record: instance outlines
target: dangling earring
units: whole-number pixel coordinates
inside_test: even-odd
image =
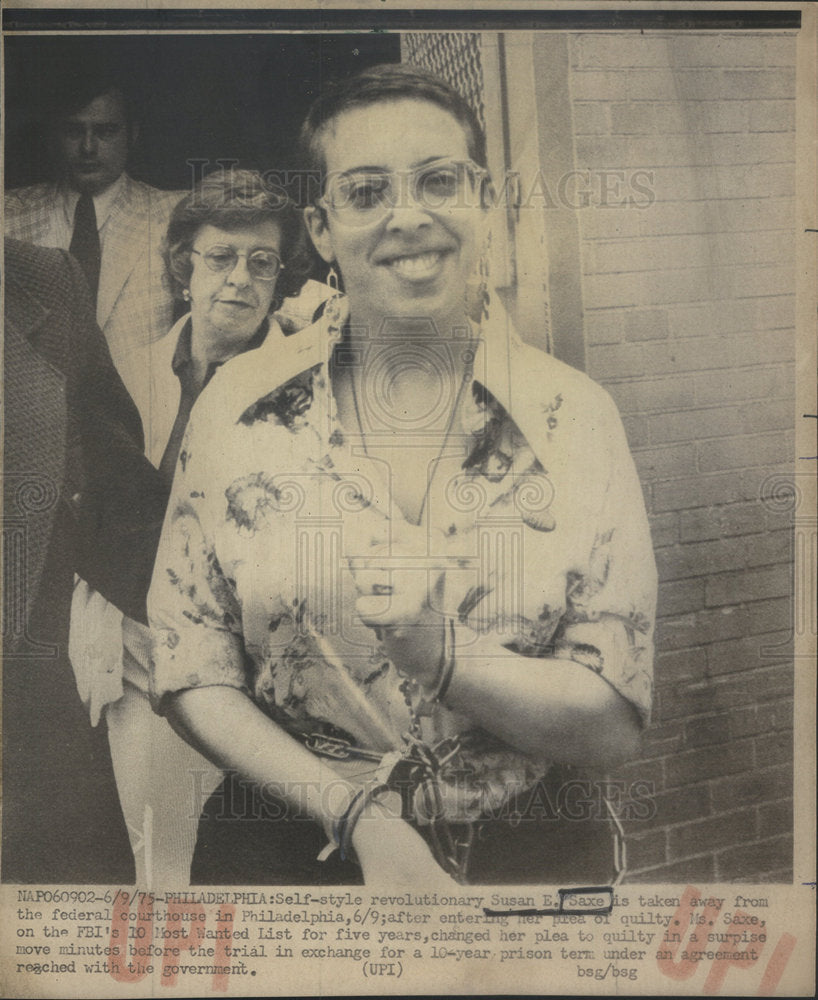
[[[490,270],[490,250],[491,234],[488,233],[474,275],[466,284],[465,295],[465,307],[468,318],[476,324],[480,324],[489,317],[490,294],[488,290]]]
[[[182,289],[182,297],[185,302],[190,302],[191,298],[190,290],[187,288]]]
[[[327,325],[327,331],[332,336],[338,335],[346,320],[348,315],[345,303],[345,297],[340,288],[340,277],[334,266],[330,265],[326,278],[326,283],[332,292],[326,303],[323,315]]]

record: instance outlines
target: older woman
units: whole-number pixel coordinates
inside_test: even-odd
[[[403,882],[596,880],[614,875],[603,803],[565,788],[565,767],[604,767],[633,753],[650,703],[655,571],[641,493],[616,410],[605,392],[581,374],[518,341],[502,316],[488,315],[484,260],[490,194],[483,137],[471,108],[442,81],[409,67],[383,65],[322,94],[304,125],[305,165],[322,173],[322,191],[305,216],[314,247],[344,286],[283,371],[266,366],[265,354],[224,374],[191,425],[158,556],[148,607],[157,636],[153,685],[156,704],[193,743],[237,776],[233,788],[253,786],[252,824],[209,824],[206,837],[221,845],[223,880],[293,883],[390,879]]]
[[[171,481],[188,416],[199,394],[218,368],[233,357],[255,349],[267,339],[282,345],[286,341],[272,314],[286,296],[298,291],[304,278],[303,223],[293,204],[272,193],[260,174],[248,171],[216,172],[203,179],[174,209],[166,236],[166,267],[177,299],[190,308],[165,336],[122,358],[123,375],[141,415],[145,431],[147,456]],[[152,714],[147,697],[150,645],[148,629],[104,603],[103,599],[82,584],[75,591],[72,625],[72,657],[84,697],[97,717],[104,704],[117,785],[136,860],[138,884],[183,884],[188,882],[198,808],[220,779],[220,773],[176,736],[167,724]]]
[[[172,477],[182,435],[193,403],[219,366],[232,357],[259,346],[270,333],[270,317],[286,297],[297,294],[306,276],[303,254],[303,226],[294,205],[270,189],[258,172],[241,170],[209,174],[176,206],[168,227],[165,243],[165,261],[175,298],[189,309],[164,338],[150,345],[141,360],[148,365],[152,377],[134,386],[133,395],[145,419],[148,455]],[[282,335],[274,323],[274,339]]]

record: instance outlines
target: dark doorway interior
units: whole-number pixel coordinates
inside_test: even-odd
[[[71,74],[96,63],[112,63],[124,72],[136,95],[141,134],[129,171],[133,176],[164,189],[188,188],[194,168],[187,161],[238,161],[238,165],[263,171],[293,168],[297,130],[309,104],[327,79],[353,72],[367,65],[400,60],[399,34],[303,34],[212,34],[177,36],[8,36],[4,39],[6,122],[5,164],[7,189],[47,179],[49,171],[48,153],[42,136],[42,118],[55,92]]]

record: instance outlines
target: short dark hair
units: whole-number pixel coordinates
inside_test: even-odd
[[[430,72],[411,65],[397,63],[378,65],[368,68],[353,76],[326,86],[310,108],[301,129],[299,143],[302,166],[323,178],[326,166],[321,138],[324,130],[331,121],[345,111],[378,103],[408,99],[427,101],[436,105],[451,114],[462,126],[466,135],[469,155],[479,166],[487,168],[486,142],[483,130],[475,112],[466,100],[450,85]]]
[[[306,253],[306,239],[302,215],[293,202],[279,189],[273,190],[258,171],[237,169],[228,171],[218,170],[206,175],[174,208],[164,241],[163,256],[175,297],[181,300],[183,290],[187,288],[192,273],[191,250],[197,234],[204,225],[211,225],[228,231],[274,221],[281,233],[281,256],[284,267],[279,276],[273,301],[276,308],[284,298],[298,293],[309,275],[310,263]]]
[[[57,72],[50,86],[45,109],[46,116],[52,127],[62,119],[79,112],[97,98],[112,93],[117,95],[130,130],[137,124],[137,105],[130,78],[122,68],[106,60],[94,60],[87,67],[73,63]]]

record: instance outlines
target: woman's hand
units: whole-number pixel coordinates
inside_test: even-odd
[[[451,890],[459,885],[439,866],[425,841],[416,830],[380,802],[371,804],[357,822],[352,835],[352,842],[363,871],[365,884],[385,884],[412,887],[421,886],[425,889],[431,886]]]
[[[374,629],[382,643],[386,655],[401,673],[416,680],[425,687],[433,687],[438,678],[444,653],[446,617],[444,610],[444,599],[446,576],[446,558],[431,559],[426,552],[424,539],[413,540],[410,535],[409,544],[402,544],[396,553],[397,546],[393,543],[388,552],[361,559],[350,560],[350,567],[360,595],[356,603],[357,612],[363,622]]]

